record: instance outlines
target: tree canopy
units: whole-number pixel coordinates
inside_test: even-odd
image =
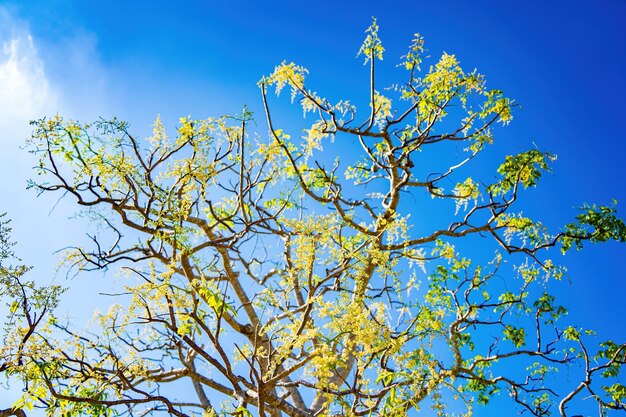
[[[583,205],[578,216],[559,230],[552,230],[516,209],[525,188],[535,187],[556,156],[534,149],[505,157],[495,174],[485,175],[478,156],[494,141],[496,129],[511,122],[516,103],[499,90],[489,89],[482,74],[463,70],[454,55],[443,54],[437,62],[423,69],[424,40],[416,34],[400,64],[405,78],[392,83],[379,81],[376,70],[385,52],[374,20],[358,53],[370,72],[366,108],[359,110],[351,100],[331,101],[308,87],[306,68],[285,61],[259,82],[268,130],[264,136],[251,131],[252,112],[245,108],[240,115],[203,119],[182,117],[172,137],[158,118],[148,139],[135,137],[128,123],[116,119],[82,123],[56,116],[35,121],[29,147],[40,159],[32,186],[42,193],[62,193],[75,200],[98,228],[90,247],[74,247],[65,254],[64,263],[72,270],[116,268],[124,272],[123,287],[108,312],[96,314],[93,329],[84,330],[52,314],[62,289],[23,283],[26,268],[2,266],[0,278],[10,309],[0,354],[1,368],[27,388],[11,412],[42,407],[48,415],[117,415],[402,416],[431,408],[436,415],[472,415],[495,399],[534,416],[573,416],[582,400],[594,402],[601,416],[626,410],[626,388],[618,379],[626,359],[626,344],[610,341],[596,342],[592,331],[567,324],[566,311],[551,292],[551,283],[567,274],[549,255],[598,242],[626,240],[626,229],[614,206]],[[290,133],[271,103],[285,88],[309,119],[302,132]],[[3,262],[11,256],[4,242],[0,254]],[[568,382],[554,372],[569,369]],[[10,241],[3,223],[2,242]],[[332,147],[350,150],[339,155]]]

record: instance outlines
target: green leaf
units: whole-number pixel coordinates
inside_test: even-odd
[[[517,328],[508,324],[503,332],[506,339],[510,340],[518,348],[525,344],[525,328]]]

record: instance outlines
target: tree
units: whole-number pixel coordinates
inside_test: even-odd
[[[10,238],[11,229],[8,220],[3,220],[7,213],[0,213],[0,297],[9,300],[7,306],[9,310],[5,322],[3,346],[0,350],[0,372],[12,373],[16,369],[24,365],[23,359],[26,350],[31,348],[30,340],[46,315],[47,310],[56,307],[60,293],[62,292],[61,287],[53,285],[39,289],[33,281],[27,281],[22,278],[31,269],[21,263],[12,250],[14,244]],[[0,409],[0,416],[25,416],[19,405],[5,409]],[[12,265],[9,261],[18,262],[18,265]],[[19,331],[14,330],[19,327]]]
[[[284,62],[259,82],[269,131],[267,140],[249,133],[252,113],[203,120],[181,119],[174,139],[169,139],[159,118],[147,142],[134,137],[127,123],[115,119],[83,124],[57,117],[36,121],[30,147],[40,158],[36,190],[69,194],[101,228],[90,248],[77,247],[67,253],[66,265],[83,270],[117,267],[126,272],[123,292],[108,312],[97,316],[98,330],[86,332],[49,314],[45,326],[39,313],[35,325],[28,306],[10,317],[21,324],[7,329],[2,353],[3,367],[29,387],[15,408],[44,407],[50,415],[106,415],[127,414],[305,416],[402,416],[415,410],[431,408],[439,415],[469,415],[506,391],[513,406],[532,415],[569,415],[580,397],[596,402],[601,416],[626,409],[626,389],[618,380],[626,358],[626,345],[608,341],[593,346],[592,332],[561,324],[566,311],[550,292],[551,282],[562,278],[565,271],[546,256],[560,248],[563,253],[586,242],[625,241],[626,227],[612,206],[585,205],[574,221],[555,232],[514,210],[524,188],[535,187],[555,156],[535,149],[506,157],[493,181],[466,175],[492,140],[496,126],[510,123],[515,104],[498,90],[488,90],[483,75],[463,71],[454,56],[446,54],[423,74],[419,68],[425,51],[422,38],[417,34],[401,64],[407,72],[406,81],[381,92],[375,70],[384,52],[374,20],[359,53],[370,70],[369,108],[363,116],[349,100],[333,103],[307,87],[305,68]],[[278,127],[267,92],[286,89],[315,120],[298,139]],[[578,363],[580,381],[566,388],[553,371]],[[350,153],[336,159],[321,148],[333,139],[350,147]],[[461,145],[465,154],[459,160],[448,144]]]

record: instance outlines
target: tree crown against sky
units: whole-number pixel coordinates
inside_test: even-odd
[[[609,341],[589,347],[586,331],[558,324],[566,311],[550,293],[550,283],[565,272],[547,256],[555,248],[565,252],[586,242],[625,241],[626,229],[612,206],[584,206],[576,219],[555,233],[515,210],[524,188],[535,187],[555,156],[534,149],[504,158],[495,179],[470,177],[481,153],[493,142],[496,125],[510,123],[515,103],[498,90],[487,89],[483,75],[462,70],[454,55],[446,55],[423,72],[424,40],[417,34],[401,63],[406,78],[391,86],[377,80],[376,69],[385,52],[374,21],[359,52],[370,72],[369,107],[360,111],[348,101],[331,102],[307,87],[307,69],[286,61],[260,81],[270,139],[251,135],[251,113],[201,120],[182,118],[172,140],[158,119],[147,142],[134,137],[127,123],[114,119],[82,124],[57,117],[35,121],[31,149],[41,157],[35,186],[42,192],[63,192],[83,206],[101,231],[90,248],[76,248],[67,254],[66,264],[79,269],[118,267],[127,274],[118,303],[96,318],[100,329],[88,334],[51,315],[42,323],[46,303],[35,303],[28,292],[9,293],[12,321],[22,323],[6,330],[2,367],[28,386],[16,408],[44,407],[52,414],[138,413],[268,415],[403,415],[419,408],[468,415],[509,392],[513,405],[533,415],[568,414],[581,397],[598,403],[602,413],[624,409],[625,391],[618,374],[626,359],[626,346]],[[299,138],[278,127],[267,92],[287,90],[312,121]],[[580,362],[578,380],[563,390],[551,371]],[[329,158],[329,148],[347,142],[352,153]],[[53,303],[59,290],[37,290]],[[473,261],[464,252],[477,253]]]

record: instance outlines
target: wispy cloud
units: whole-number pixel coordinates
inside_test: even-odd
[[[92,120],[99,114],[105,113],[111,102],[107,82],[107,72],[98,59],[96,38],[88,33],[67,33],[64,38],[37,37],[31,29],[30,22],[19,17],[14,10],[0,6],[0,213],[7,211],[12,221],[18,250],[27,262],[38,265],[55,264],[49,261],[41,262],[42,257],[49,257],[56,250],[69,244],[66,240],[83,234],[77,224],[65,221],[76,209],[67,203],[55,205],[57,196],[50,196],[35,200],[35,193],[26,189],[27,179],[33,176],[32,166],[36,164],[33,156],[21,148],[31,131],[30,120],[57,114],[83,120]],[[47,276],[53,268],[37,268]],[[52,207],[56,207],[53,216],[48,216]]]
[[[19,135],[27,131],[27,124],[29,120],[55,110],[58,105],[58,96],[52,87],[47,77],[44,62],[40,57],[34,41],[25,24],[9,14],[6,10],[0,8],[0,27],[4,29],[0,31],[0,127],[0,143],[6,145],[8,140],[13,142],[15,135]]]

